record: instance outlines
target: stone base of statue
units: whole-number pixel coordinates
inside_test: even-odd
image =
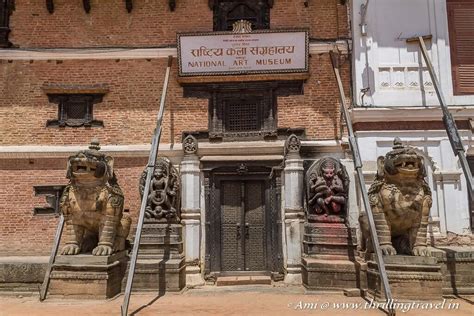
[[[122,251],[108,256],[95,256],[91,254],[87,254],[71,255],[67,256],[63,255],[57,257],[53,268],[48,295],[53,296],[62,296],[72,298],[105,299],[112,298],[121,292],[121,285],[124,278],[126,266],[129,259],[126,251]]]
[[[437,259],[433,257],[394,255],[396,256],[384,256],[385,266],[393,299],[402,300],[438,300],[442,298],[442,277],[440,264],[438,264]],[[367,276],[368,294],[374,299],[383,301],[385,298],[384,292],[381,286],[377,263],[371,260],[367,262]]]
[[[437,258],[438,262],[441,266],[441,273],[443,276],[443,295],[474,295],[474,246],[438,246],[431,249],[431,256]]]
[[[355,250],[357,243],[355,229],[348,228],[344,222],[344,219],[338,216],[315,216],[309,215],[308,220],[313,221],[304,224],[304,239],[303,243],[304,253],[302,260],[302,272],[303,284],[307,289],[314,290],[338,290],[361,288],[360,270],[361,264],[355,260]]]
[[[163,223],[156,221],[146,221],[143,226],[142,234],[136,266],[133,287],[133,291],[152,291],[162,293],[166,291],[175,292],[180,291],[186,286],[186,271],[185,258],[183,248],[183,228],[181,224],[173,224]]]

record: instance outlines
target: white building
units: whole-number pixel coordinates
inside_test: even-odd
[[[458,160],[454,155],[442,122],[442,115],[437,96],[417,42],[407,43],[405,39],[417,36],[433,36],[426,43],[445,98],[456,121],[459,131],[468,154],[473,150],[471,123],[474,118],[474,0],[352,0],[353,55],[353,109],[352,114],[359,141],[365,171],[369,180],[375,175],[376,159],[391,149],[394,137],[400,137],[403,142],[419,148],[425,154],[429,171],[429,183],[433,193],[433,205],[431,211],[433,232],[444,235],[448,232],[459,234],[471,234],[472,216],[465,180]]]

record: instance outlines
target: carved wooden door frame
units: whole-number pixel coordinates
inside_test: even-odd
[[[274,280],[280,280],[283,276],[283,266],[282,237],[283,229],[281,217],[281,170],[278,166],[279,162],[269,162],[265,163],[249,162],[228,162],[220,164],[212,163],[208,163],[203,167],[204,177],[205,203],[205,234],[206,234],[204,271],[205,270],[205,279],[214,279],[218,275],[233,273],[235,272],[221,272],[220,231],[221,193],[219,185],[221,181],[249,181],[253,180],[264,181],[265,185],[265,197],[264,201],[265,215],[265,251],[266,255],[265,272],[273,276]],[[235,274],[252,274],[248,271],[237,272],[236,270]]]

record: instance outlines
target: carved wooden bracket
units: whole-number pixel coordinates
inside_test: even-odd
[[[213,10],[215,5],[217,5],[218,1],[219,0],[208,0],[208,5],[211,10]],[[272,8],[274,4],[274,0],[267,0],[269,7]],[[307,0],[304,1],[307,2]]]
[[[50,14],[54,13],[54,8],[55,10],[54,4],[54,0],[46,0],[46,7],[48,11]],[[132,13],[131,12],[133,8],[133,0],[125,0],[125,6],[128,13]],[[86,13],[89,13],[91,9],[91,5],[90,0],[83,0],[83,6]],[[170,0],[170,8],[171,6],[171,2],[175,2],[174,0]]]
[[[6,0],[7,10],[8,15],[11,15],[15,9],[15,0]]]
[[[52,0],[46,0],[46,7],[48,11],[50,14],[54,13],[54,1]]]
[[[169,0],[169,7],[171,11],[174,11],[176,7],[176,0]]]
[[[309,7],[309,0],[304,0],[304,5],[305,7]],[[341,5],[345,5],[347,1],[348,0],[339,0],[339,1]]]
[[[91,5],[90,0],[83,0],[83,4],[84,10],[87,12],[85,13],[90,13],[91,7]]]
[[[125,4],[127,12],[130,13],[131,13],[131,12],[133,8],[133,1],[131,0],[125,0]]]

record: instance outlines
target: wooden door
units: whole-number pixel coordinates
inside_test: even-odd
[[[265,257],[266,240],[265,217],[265,185],[264,181],[222,181],[220,189],[221,195],[221,271],[264,271],[266,266]]]

